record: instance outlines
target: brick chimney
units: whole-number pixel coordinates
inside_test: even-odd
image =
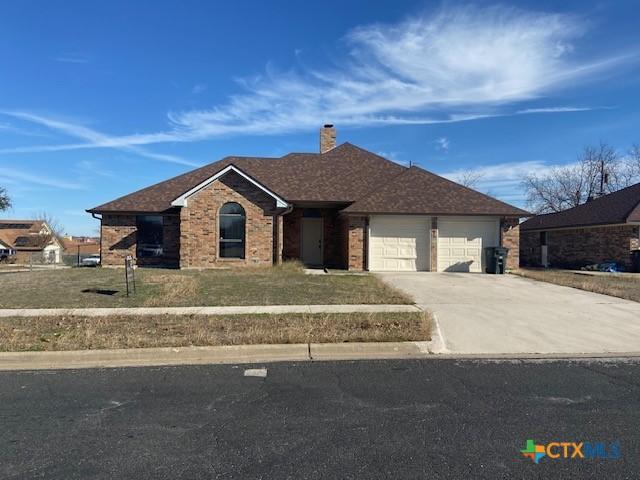
[[[320,130],[320,153],[324,153],[336,147],[336,129],[333,124],[325,124]]]

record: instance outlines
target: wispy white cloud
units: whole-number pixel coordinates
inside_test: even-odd
[[[390,160],[401,165],[408,166],[409,166],[409,162],[400,159],[399,156],[398,152],[392,151],[377,151],[376,154],[388,160]]]
[[[532,108],[522,109],[515,112],[518,114],[524,114],[547,113],[556,113],[577,112],[581,112],[594,110],[597,108],[591,107],[584,107],[562,106],[557,107],[550,107]]]
[[[197,84],[193,86],[192,91],[193,94],[200,94],[207,90],[207,86],[204,84]]]
[[[515,106],[558,90],[620,71],[619,66],[638,59],[634,54],[611,55],[605,58],[595,58],[580,50],[577,40],[587,32],[587,25],[579,18],[571,15],[539,12],[502,6],[482,8],[473,7],[446,6],[430,14],[415,16],[399,23],[366,25],[349,31],[340,45],[346,45],[346,50],[335,58],[333,66],[315,69],[304,67],[282,71],[269,64],[263,74],[237,81],[241,90],[227,101],[203,110],[172,111],[168,113],[169,126],[165,131],[119,136],[106,135],[77,125],[62,124],[38,117],[21,114],[23,119],[43,123],[82,140],[87,143],[36,147],[41,149],[116,148],[138,148],[142,145],[169,142],[189,142],[234,135],[268,135],[310,130],[325,122],[357,127],[383,125],[454,123],[508,115],[566,112],[588,107],[521,108]],[[138,150],[138,154],[166,161],[176,160],[162,155]]]
[[[511,162],[484,165],[476,168],[462,168],[439,174],[458,183],[463,178],[471,173],[478,179],[477,184],[474,188],[484,192],[508,202],[524,205],[525,201],[525,194],[522,184],[525,177],[530,174],[536,173],[544,169],[550,169],[557,165],[551,165],[541,161],[533,160],[534,161]]]
[[[157,160],[191,166],[199,166],[199,164],[171,155],[152,152],[129,142],[121,140],[124,137],[115,137],[102,133],[79,124],[46,116],[20,111],[4,111],[3,114],[26,121],[44,126],[48,128],[85,141],[86,143],[58,145],[35,146],[0,149],[0,154],[15,153],[45,152],[103,147],[116,148],[144,157]]]
[[[447,151],[449,150],[450,142],[448,138],[446,137],[441,137],[436,140],[438,147],[438,148],[442,150]]]
[[[117,175],[108,169],[104,169],[98,162],[87,160],[83,160],[76,163],[73,169],[75,173],[76,173],[84,177],[88,177],[95,176],[107,178],[113,178]]]
[[[84,64],[89,62],[90,58],[86,55],[78,53],[66,53],[58,56],[54,58],[54,61],[63,63],[67,63]]]
[[[48,176],[20,171],[4,165],[0,171],[0,179],[7,180],[11,182],[25,182],[42,186],[73,190],[80,190],[85,188],[83,185],[63,180]]]

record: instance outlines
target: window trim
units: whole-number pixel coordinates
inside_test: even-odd
[[[245,208],[240,203],[233,201],[227,201],[221,205],[218,211],[218,219],[217,232],[218,236],[217,253],[217,258],[224,261],[245,260],[246,258],[247,217]],[[242,238],[240,239],[223,239],[221,229],[221,219],[223,216],[230,217],[242,218],[243,225]],[[223,243],[240,243],[242,247],[242,251],[241,256],[223,256],[221,245]],[[230,204],[234,204],[240,207],[242,214],[233,214],[221,213],[224,207]]]

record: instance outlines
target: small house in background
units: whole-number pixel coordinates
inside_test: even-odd
[[[640,183],[606,195],[562,212],[535,216],[520,225],[520,257],[522,265],[564,268],[580,268],[586,265],[613,262],[627,270],[633,269],[632,251],[640,249]]]
[[[46,222],[39,220],[0,220],[0,250],[7,251],[6,255],[0,255],[6,261],[22,264],[33,263],[47,263],[56,264],[62,262],[62,245],[52,230]]]
[[[64,256],[71,256],[78,255],[81,257],[85,257],[91,255],[95,255],[100,253],[99,237],[75,236],[66,235],[62,238],[64,250]]]

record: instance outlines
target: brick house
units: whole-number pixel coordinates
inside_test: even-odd
[[[327,125],[320,129],[320,153],[292,153],[279,158],[229,157],[117,199],[87,211],[101,219],[101,252],[103,265],[122,265],[125,255],[134,255],[139,265],[160,265],[184,268],[211,268],[248,265],[272,265],[288,259],[298,259],[307,265],[356,270],[378,270],[485,271],[483,247],[505,245],[511,249],[509,267],[518,266],[519,218],[529,215],[524,211],[414,166],[405,167],[348,143],[337,146],[334,126]]]
[[[5,219],[0,221],[0,261],[10,261],[14,263],[26,264],[31,262],[38,263],[61,263],[62,245],[48,224],[40,220],[19,220]]]
[[[587,202],[578,206],[561,212],[541,215],[531,218],[521,224],[520,253],[522,264],[529,266],[550,266],[564,268],[579,268],[586,265],[607,262],[615,262],[627,269],[631,268],[631,250],[640,249],[640,183]]]

